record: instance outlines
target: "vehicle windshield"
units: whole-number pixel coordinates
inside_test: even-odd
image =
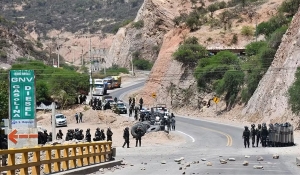
[[[57,114],[56,119],[64,119],[65,118],[64,115],[58,115]]]
[[[103,88],[103,84],[95,84],[95,88]]]
[[[117,106],[117,107],[121,107],[122,108],[126,106],[122,103],[118,103]]]

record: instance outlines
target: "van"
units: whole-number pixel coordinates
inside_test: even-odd
[[[113,80],[113,87],[116,88],[120,88],[121,86],[121,76],[112,76]]]

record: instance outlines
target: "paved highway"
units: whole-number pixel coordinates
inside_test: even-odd
[[[173,146],[158,146],[152,147],[145,145],[137,148],[133,147],[135,143],[131,143],[132,148],[127,149],[121,147],[117,147],[117,159],[123,159],[130,164],[122,169],[118,169],[113,172],[108,171],[104,174],[122,175],[127,174],[151,174],[155,175],[164,174],[189,174],[199,174],[246,175],[263,174],[268,175],[299,174],[299,169],[295,164],[295,155],[290,153],[280,154],[280,159],[273,159],[272,156],[275,153],[281,153],[285,150],[293,149],[296,147],[290,148],[244,148],[242,136],[243,126],[238,127],[205,121],[204,120],[188,118],[183,116],[176,116],[176,131],[172,131],[180,135],[186,139],[186,143],[182,144],[177,144]],[[145,83],[141,82],[132,86],[113,91],[110,95],[122,98],[126,94],[133,90],[141,87]],[[219,159],[227,159],[229,158],[235,158],[235,161],[228,161],[227,164],[221,164]],[[184,157],[184,165],[178,164],[173,159]],[[194,161],[201,161],[198,163],[192,164],[186,168],[186,164]],[[264,169],[254,169],[253,165],[261,165]],[[257,161],[257,156],[262,156],[264,161]],[[250,165],[246,166],[242,165],[244,161],[248,161]],[[212,166],[205,165],[208,161],[212,163]],[[245,159],[245,154],[251,157]],[[166,164],[162,164],[161,161],[166,161]],[[200,159],[205,157],[206,161]],[[183,169],[179,170],[181,166]],[[140,170],[144,168],[146,170]]]

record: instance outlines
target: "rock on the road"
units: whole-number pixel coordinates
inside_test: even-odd
[[[273,155],[273,159],[279,159],[279,155],[275,154]]]
[[[208,166],[212,166],[212,163],[211,162],[207,162],[206,165]]]
[[[263,161],[264,160],[262,156],[259,156],[257,159],[257,161]]]
[[[235,161],[235,158],[228,158],[229,161]]]
[[[256,169],[263,169],[263,166],[259,165],[254,165],[253,168]]]
[[[243,166],[248,166],[249,164],[249,162],[248,161],[244,161],[243,164]]]
[[[245,158],[250,158],[250,156],[249,155],[245,155]]]
[[[162,159],[161,164],[166,164],[166,162],[167,161],[163,160]]]
[[[223,159],[221,159],[219,160],[221,164],[227,164],[227,161]]]
[[[201,161],[206,161],[206,159],[205,158],[201,158]]]

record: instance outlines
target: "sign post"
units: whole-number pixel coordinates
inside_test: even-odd
[[[214,97],[213,100],[216,104],[216,113],[217,111],[217,105],[220,101],[221,100],[217,97]]]
[[[9,110],[10,128],[8,138],[8,148],[22,148],[23,146],[32,147],[36,146],[38,144],[37,135],[36,112],[35,105],[36,107],[35,88],[35,76],[33,70],[10,70],[9,79]]]

